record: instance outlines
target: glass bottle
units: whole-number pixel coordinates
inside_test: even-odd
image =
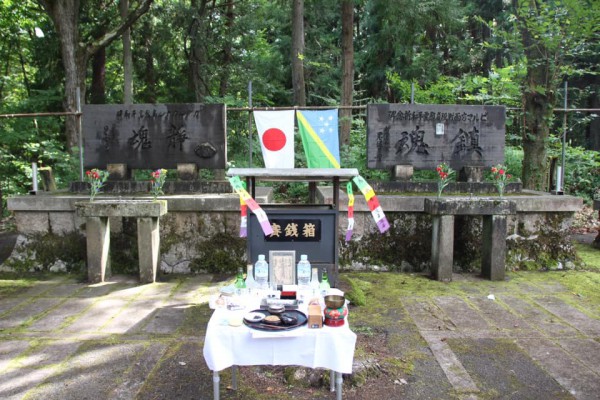
[[[320,284],[318,278],[318,270],[315,266],[315,268],[312,268],[312,275],[310,283],[310,286],[313,292],[313,296],[319,293]]]
[[[258,287],[253,275],[253,268],[252,264],[248,264],[247,267],[247,271],[245,283],[247,289],[254,289]]]
[[[322,271],[322,279],[320,285],[321,294],[324,295],[326,295],[328,290],[330,289],[330,284],[328,278],[327,271],[328,270],[324,267]]]
[[[246,288],[246,285],[244,279],[243,273],[243,269],[240,267],[238,270],[236,277],[236,281],[235,281],[234,285],[238,294],[241,294],[242,290]]]

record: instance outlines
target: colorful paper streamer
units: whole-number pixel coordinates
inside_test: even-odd
[[[353,231],[354,221],[353,214],[354,216],[354,198],[352,186],[352,182],[347,182],[348,208],[348,225],[345,240],[346,242],[350,242]]]
[[[240,197],[240,202],[244,202],[249,209],[255,214],[265,236],[271,235],[273,231],[272,227],[265,212],[244,188],[244,184],[239,177],[235,176],[228,179],[233,188]],[[246,230],[245,234],[247,237],[247,216],[246,220],[241,222],[240,227],[240,237],[244,237],[246,236],[241,236],[243,232],[242,228],[242,224],[246,223]]]

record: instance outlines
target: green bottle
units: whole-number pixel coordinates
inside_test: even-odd
[[[234,284],[235,288],[238,289],[245,289],[246,287],[246,285],[243,274],[243,270],[240,266],[240,268],[238,268],[238,272],[236,276],[236,280]]]
[[[322,291],[330,289],[330,284],[328,280],[327,269],[324,267],[322,271],[322,279],[320,284],[320,288]]]

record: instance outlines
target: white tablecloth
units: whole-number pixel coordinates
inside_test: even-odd
[[[308,329],[306,325],[291,331],[281,332],[263,332],[252,329],[244,325],[236,327],[225,325],[234,312],[224,309],[216,309],[208,323],[203,352],[205,360],[210,370],[219,371],[234,365],[242,366],[255,365],[294,365],[312,368],[324,368],[343,373],[351,373],[356,341],[356,336],[350,329],[347,323],[340,327],[331,327],[325,326],[321,329]],[[238,315],[244,315],[238,311]]]

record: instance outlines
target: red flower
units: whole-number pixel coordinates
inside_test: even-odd
[[[442,170],[442,169],[439,165],[436,169],[436,170],[439,174]]]
[[[87,170],[89,171],[86,171],[86,175],[89,176],[91,175],[91,171]]]
[[[496,173],[498,171],[496,167],[492,167],[491,170],[492,173]]]
[[[512,175],[511,174],[507,174],[507,179],[511,179],[512,177]]]
[[[504,175],[505,171],[502,169],[501,169],[497,172],[501,175]]]

